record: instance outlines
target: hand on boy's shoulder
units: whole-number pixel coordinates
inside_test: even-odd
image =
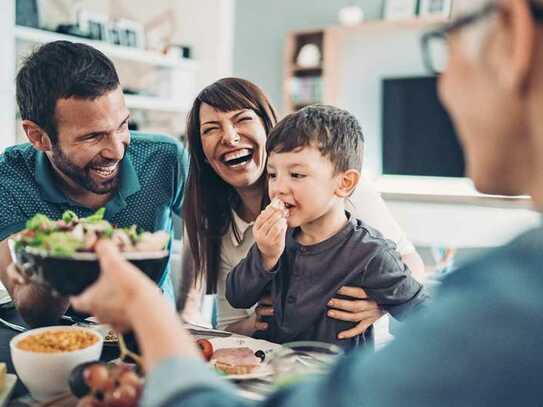
[[[271,270],[277,263],[285,247],[285,237],[287,229],[287,222],[288,212],[281,201],[276,198],[271,202],[257,218],[253,227],[253,235],[261,255],[264,266],[267,270]]]

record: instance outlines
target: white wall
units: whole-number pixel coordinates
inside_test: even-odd
[[[171,36],[172,43],[192,46],[193,58],[200,62],[200,69],[197,75],[196,90],[220,78],[232,74],[233,56],[234,10],[235,5],[234,0],[154,0],[150,1],[140,0],[82,0],[77,2],[77,6],[113,17],[130,19],[147,24],[159,17],[162,31],[166,36]],[[70,0],[42,0],[43,15],[49,28],[53,28],[60,23],[72,19],[74,2]]]
[[[220,78],[233,75],[234,27],[234,14],[235,0],[183,0],[178,15],[180,25],[178,35],[180,39],[193,46],[195,57],[200,63],[200,71],[198,77],[197,89],[201,89],[205,86]]]
[[[0,64],[0,128],[2,132],[0,136],[0,153],[7,147],[15,143],[15,90],[14,86],[15,70],[15,64],[10,62],[15,58],[14,42],[12,39],[14,36],[13,32],[15,21],[15,0],[4,0],[0,2],[0,37],[3,41],[0,41],[0,60],[4,62]]]
[[[392,77],[415,76],[425,74],[423,67],[419,44],[420,30],[410,29],[391,28],[387,25],[382,28],[377,27],[358,30],[346,31],[344,38],[337,52],[339,56],[337,76],[338,90],[338,96],[336,104],[352,112],[359,120],[362,125],[366,140],[366,147],[364,167],[370,176],[381,173],[381,155],[382,103],[381,80],[386,77]]]

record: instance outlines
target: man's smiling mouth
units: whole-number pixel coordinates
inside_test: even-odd
[[[108,178],[114,175],[115,175],[118,170],[119,164],[119,162],[116,163],[110,166],[93,167],[91,170],[101,177],[106,178]]]

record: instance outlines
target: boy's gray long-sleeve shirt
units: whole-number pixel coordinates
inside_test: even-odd
[[[259,338],[281,343],[300,340],[320,340],[348,348],[358,344],[359,338],[337,340],[337,333],[353,327],[354,323],[332,319],[327,316],[327,304],[342,286],[355,286],[363,288],[368,296],[396,318],[401,319],[427,298],[421,286],[412,276],[395,249],[394,243],[385,239],[376,231],[352,216],[343,229],[329,239],[312,246],[304,246],[295,241],[296,229],[288,230],[286,240],[286,248],[277,265],[270,272],[264,269],[257,245],[253,246],[246,257],[229,274],[226,285],[226,297],[233,307],[248,308],[254,305],[269,291],[274,305],[274,316],[268,319],[269,328],[259,334]]]

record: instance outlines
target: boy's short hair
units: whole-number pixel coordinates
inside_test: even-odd
[[[293,151],[310,145],[315,144],[324,157],[329,158],[333,165],[336,173],[352,169],[361,170],[364,141],[362,129],[357,119],[347,111],[330,105],[310,105],[286,116],[273,128],[267,140],[266,147],[268,154],[272,152],[280,153]]]

